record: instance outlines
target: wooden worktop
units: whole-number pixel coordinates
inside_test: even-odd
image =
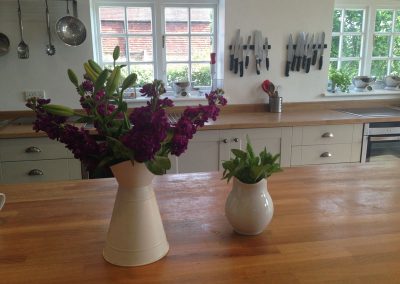
[[[34,184],[0,185],[0,192],[6,193],[7,202],[0,214],[0,283],[7,283],[292,283],[399,283],[400,241],[400,163],[389,162],[382,164],[332,165],[289,168],[272,176],[268,181],[269,191],[274,202],[275,214],[267,230],[257,236],[240,236],[233,232],[224,215],[224,204],[231,186],[220,179],[222,173],[207,173],[168,175],[155,178],[154,185],[170,249],[166,257],[155,263],[140,267],[125,268],[114,266],[103,260],[102,253],[117,186],[114,179],[91,180]]]
[[[400,105],[399,100],[375,100],[373,101],[350,101],[328,102],[321,103],[317,102],[301,103],[291,103],[284,105],[283,113],[271,113],[266,110],[266,105],[233,105],[223,108],[221,114],[216,121],[211,121],[199,130],[208,130],[213,129],[217,130],[232,129],[255,128],[286,127],[310,125],[343,124],[352,124],[385,121],[400,121],[400,117],[361,117],[334,110],[349,107],[362,107]],[[42,132],[37,133],[32,130],[32,125],[16,125],[10,124],[0,129],[0,138],[14,138],[47,136]],[[8,115],[20,116],[32,114],[32,112],[16,112]],[[177,107],[176,110],[179,111],[184,107]]]

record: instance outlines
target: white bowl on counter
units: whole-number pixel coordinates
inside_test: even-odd
[[[385,84],[385,89],[388,90],[393,90],[397,89],[397,88],[400,84],[400,77],[395,75],[388,75],[390,76],[386,76],[384,80]]]
[[[365,91],[368,86],[372,83],[376,81],[376,77],[364,76],[354,76],[352,80],[354,86],[355,86],[354,90],[357,91]]]

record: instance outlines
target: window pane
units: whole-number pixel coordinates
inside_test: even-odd
[[[394,60],[396,61],[392,61],[391,68],[391,73],[396,73],[394,74],[400,75],[400,60]]]
[[[167,84],[171,86],[173,82],[178,81],[188,81],[189,79],[189,68],[188,64],[177,64],[169,63],[171,64],[167,64]]]
[[[400,55],[400,36],[395,36],[393,40],[393,56],[399,57]]]
[[[124,7],[100,7],[99,9],[100,27],[100,32],[103,33],[109,33],[114,34],[119,33],[117,34],[125,33],[125,12]]]
[[[342,49],[342,57],[360,57],[361,55],[361,36],[343,36]]]
[[[339,41],[340,37],[338,36],[332,36],[331,52],[330,57],[333,58],[337,58],[339,53]]]
[[[194,36],[192,37],[191,38],[191,60],[194,61],[209,61],[210,59],[211,47],[210,40],[210,36]]]
[[[119,46],[120,48],[120,55],[118,61],[118,62],[125,61],[127,60],[126,51],[126,39],[122,37],[102,37],[101,40],[102,60],[104,62],[112,62],[113,60],[113,53],[115,46]]]
[[[136,73],[138,77],[137,76],[137,80],[136,85],[141,86],[142,86],[147,83],[151,83],[154,79],[154,72],[153,65],[151,64],[139,64],[137,65],[131,65],[130,68],[132,73]]]
[[[127,7],[128,29],[128,33],[140,34],[147,33],[152,33],[152,11],[150,7],[129,7],[128,9]]]
[[[391,36],[374,36],[373,51],[373,56],[389,56],[390,37]]]
[[[332,31],[335,32],[340,32],[341,20],[342,14],[342,10],[336,10],[334,11],[333,22],[333,27]]]
[[[371,74],[372,76],[376,76],[379,79],[383,79],[383,77],[385,77],[387,73],[387,67],[388,63],[387,60],[373,60],[371,66]]]
[[[377,10],[376,14],[375,31],[378,32],[388,32],[392,31],[393,17],[393,11],[391,10]]]
[[[133,62],[149,62],[153,61],[153,40],[151,36],[139,36],[137,37],[130,37],[129,40],[129,60]]]
[[[195,86],[211,86],[211,85],[210,64],[202,64],[198,63],[192,65],[192,81]]]
[[[166,33],[188,33],[189,12],[188,8],[165,8],[165,29]]]
[[[362,30],[363,16],[363,10],[347,10],[345,11],[344,24],[344,32],[361,32]]]
[[[213,32],[213,28],[214,10],[209,8],[197,8],[195,9],[191,9],[191,33],[207,33],[209,34]]]
[[[166,60],[169,61],[188,61],[189,59],[189,42],[188,37],[184,36],[167,36],[165,41],[166,47]]]
[[[395,26],[395,30],[396,32],[400,32],[400,11],[399,9],[396,13]]]
[[[348,73],[351,77],[357,76],[359,73],[359,61],[343,61],[341,64],[341,69],[342,69]]]
[[[337,61],[330,61],[330,63],[329,68],[333,69],[337,69],[338,63]]]

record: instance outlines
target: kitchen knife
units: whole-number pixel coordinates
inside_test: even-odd
[[[315,41],[315,44],[313,46],[313,52],[312,61],[312,65],[315,65],[317,60],[318,50],[319,39],[319,35],[318,33]]]
[[[323,56],[325,41],[325,32],[322,32],[321,37],[321,43],[320,50],[321,54],[320,55],[318,67],[320,71],[322,69],[323,61]]]
[[[233,71],[234,67],[234,60],[235,44],[235,40],[234,38],[231,45],[230,54],[230,59],[229,70],[232,71]]]
[[[265,52],[266,68],[268,71],[269,69],[269,62],[268,51],[269,53],[268,46],[269,46],[268,42],[268,38],[266,36],[265,39],[265,50],[264,48]]]
[[[258,31],[255,31],[254,34],[254,52],[256,64],[256,71],[258,75],[260,74],[259,57],[259,40],[260,42]]]
[[[240,41],[239,54],[239,71],[240,77],[243,77],[243,73],[244,71],[243,66],[244,68],[243,55],[243,39],[244,38],[240,37]]]
[[[304,69],[306,68],[306,64],[308,49],[309,40],[309,36],[308,32],[305,36],[305,39],[303,45],[304,43],[302,54],[302,61],[301,68]]]
[[[295,69],[298,71],[300,71],[301,57],[302,47],[301,49],[302,44],[302,40],[303,38],[302,33],[299,33],[297,39],[296,46],[295,57],[292,64],[292,71],[295,71]]]
[[[263,39],[262,32],[260,31],[258,31],[258,36],[259,40],[258,42],[258,46],[259,56],[258,54],[259,62],[259,70],[261,73],[261,67],[263,60],[264,54],[263,43]]]
[[[238,73],[238,69],[239,65],[238,66],[239,60],[239,55],[240,33],[240,29],[238,29],[236,33],[235,42],[234,60],[234,73],[236,74]]]
[[[249,35],[247,41],[247,46],[245,54],[245,69],[247,69],[249,64],[249,57],[250,47],[251,39],[251,35]]]
[[[289,71],[291,63],[293,63],[294,59],[294,55],[293,44],[292,34],[290,34],[289,38],[288,47],[287,56],[287,60],[285,70],[285,76],[288,77],[289,75]]]
[[[306,67],[305,70],[306,73],[309,73],[311,64],[311,62],[313,54],[314,35],[315,34],[312,34],[311,38],[308,44],[307,51]]]

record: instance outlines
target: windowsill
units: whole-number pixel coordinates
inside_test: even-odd
[[[168,95],[162,95],[161,99],[165,98],[169,98],[170,99],[174,102],[174,106],[180,106],[197,105],[200,103],[208,102],[207,101],[204,95],[191,95],[183,97],[182,96]],[[146,105],[146,102],[150,99],[142,96],[135,98],[127,98],[123,99],[128,103],[128,106],[135,106],[133,107],[139,106]]]
[[[358,91],[350,90],[348,93],[344,92],[337,92],[333,93],[328,91],[324,94],[324,96],[329,97],[348,97],[355,96],[353,97],[360,96],[372,96],[391,95],[400,95],[400,89],[391,90],[377,89],[375,90],[367,91]]]

